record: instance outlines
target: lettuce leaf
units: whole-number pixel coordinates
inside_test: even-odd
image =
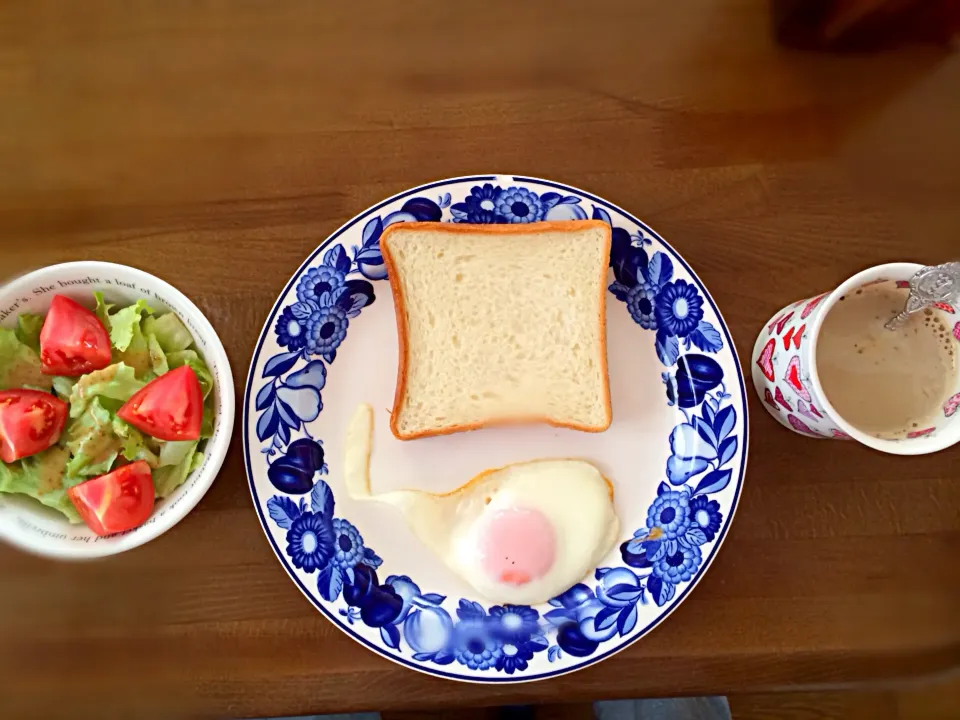
[[[198,467],[203,459],[203,454],[196,452],[198,441],[164,442],[160,455],[161,466],[154,470],[152,474],[157,496],[164,498],[168,496],[185,481],[190,472]]]
[[[195,449],[197,441],[188,441],[171,441],[163,442],[159,458],[159,464],[161,467],[179,465],[187,455]]]
[[[137,334],[142,338],[141,328],[140,324],[144,314],[151,315],[153,311],[144,299],[140,299],[133,305],[128,306],[109,316],[109,329],[111,344],[120,352],[127,351]]]
[[[150,355],[147,340],[142,331],[141,322],[145,315],[150,315],[153,311],[144,298],[112,314],[113,305],[106,303],[101,292],[95,292],[96,308],[95,313],[109,333],[115,363],[121,362],[133,368],[137,377],[144,378],[151,370]]]
[[[71,524],[80,524],[82,520],[73,503],[67,495],[66,489],[61,488],[42,495],[37,498],[42,504],[53,509],[58,511],[64,515]]]
[[[148,343],[141,331],[139,325],[134,325],[133,330],[133,337],[127,349],[123,351],[113,350],[113,361],[117,363],[121,362],[133,368],[136,377],[147,382],[151,374],[151,358]]]
[[[164,352],[154,334],[147,335],[147,344],[151,368],[153,373],[157,376],[162,375],[169,371],[168,361]]]
[[[215,413],[212,402],[212,396],[204,403],[200,434],[200,439],[208,439],[212,437],[214,429]]]
[[[65,448],[54,446],[41,453],[10,464],[0,463],[0,493],[17,493],[27,495],[64,514],[71,523],[79,523],[81,520],[74,506],[67,496],[63,484],[64,471],[69,453]]]
[[[113,432],[121,441],[121,455],[130,462],[141,460],[147,461],[151,468],[156,468],[159,464],[159,456],[151,450],[147,443],[147,437],[140,431],[119,418],[114,417],[112,423]]]
[[[82,454],[72,457],[65,469],[64,485],[69,486],[75,485],[84,480],[101,476],[110,472],[119,454],[119,442],[113,439],[108,447],[99,455],[95,457],[89,457]]]
[[[144,299],[139,301],[134,305],[129,306],[110,316],[110,335],[116,361],[122,362],[133,368],[137,377],[143,379],[149,374],[152,368],[150,347],[147,339],[141,330],[141,320],[144,314],[148,314],[153,312]]]
[[[86,478],[101,475],[109,472],[122,447],[122,439],[114,432],[113,425],[114,415],[102,405],[99,397],[95,397],[87,405],[81,416],[70,422],[65,435],[65,446],[72,457],[66,465],[65,485],[70,486]]]
[[[158,317],[147,317],[144,322],[143,329],[144,334],[148,336],[154,334],[160,346],[165,353],[173,353],[185,350],[193,344],[193,337],[177,316],[172,311]]]
[[[26,345],[39,354],[40,349],[40,334],[45,318],[41,315],[25,313],[18,316],[18,326],[16,330],[16,335],[20,342]]]
[[[125,402],[146,384],[137,378],[134,369],[123,363],[118,363],[82,376],[73,387],[70,396],[70,418],[77,418],[83,415],[91,399],[95,397],[108,398],[121,403]]]
[[[54,392],[64,401],[69,401],[69,398],[78,379],[64,376],[53,376],[52,383]]]
[[[39,355],[36,351],[20,340],[14,330],[6,329],[0,329],[0,390],[21,388],[27,386],[49,391],[52,387],[52,377],[42,373],[42,367]]]
[[[113,304],[107,304],[104,300],[103,292],[95,291],[94,296],[96,303],[95,313],[100,320],[104,327],[109,333],[111,325],[110,320],[110,312],[114,306]]]

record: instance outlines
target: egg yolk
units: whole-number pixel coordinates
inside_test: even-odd
[[[494,514],[486,524],[480,542],[482,568],[488,577],[502,583],[518,586],[524,585],[545,575],[555,562],[556,540],[554,528],[543,513],[536,510],[519,508],[502,510]]]

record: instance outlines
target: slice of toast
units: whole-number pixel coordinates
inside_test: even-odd
[[[515,225],[475,225],[444,223],[397,223],[386,229],[379,240],[395,302],[399,341],[399,369],[390,429],[396,437],[403,440],[516,422],[540,422],[592,432],[606,431],[612,421],[606,356],[605,301],[611,238],[610,226],[601,221],[586,220]]]

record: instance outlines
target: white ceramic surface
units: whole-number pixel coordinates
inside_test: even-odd
[[[0,539],[33,553],[61,559],[80,559],[106,556],[135,548],[159,536],[174,526],[194,508],[214,481],[226,455],[232,435],[235,408],[234,387],[229,362],[221,342],[208,320],[188,298],[165,281],[135,268],[106,262],[84,261],[49,266],[8,281],[0,290],[0,327],[15,327],[18,314],[25,312],[45,314],[54,295],[63,294],[92,309],[94,291],[102,291],[108,303],[125,306],[145,297],[156,312],[174,312],[189,329],[213,376],[217,409],[213,435],[202,448],[205,456],[203,463],[167,498],[158,500],[153,514],[145,524],[132,530],[107,537],[98,537],[83,524],[71,524],[59,513],[25,496],[0,493]]]

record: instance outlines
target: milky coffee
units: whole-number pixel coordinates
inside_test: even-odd
[[[949,322],[940,310],[928,309],[913,314],[898,328],[892,331],[884,328],[886,322],[903,310],[909,290],[897,288],[889,281],[848,292],[835,303],[824,320],[817,342],[816,365],[823,391],[839,415],[861,431],[885,439],[901,438],[911,432],[932,426],[942,414],[942,406],[954,390],[957,376],[956,365],[959,346],[952,337]]]

